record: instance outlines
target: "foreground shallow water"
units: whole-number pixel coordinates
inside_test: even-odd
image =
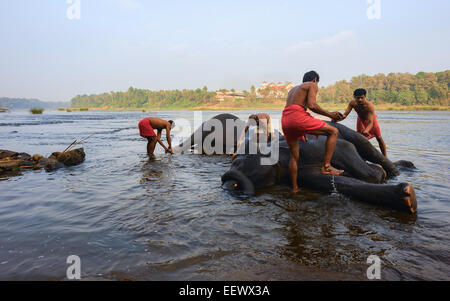
[[[250,198],[238,198],[221,189],[220,176],[230,168],[231,160],[228,156],[207,157],[189,154],[166,156],[158,146],[156,162],[149,162],[145,156],[146,142],[138,136],[137,122],[149,113],[72,113],[50,112],[37,116],[24,112],[0,114],[0,148],[48,156],[53,152],[63,150],[76,139],[81,139],[95,133],[84,145],[87,157],[82,165],[49,173],[33,170],[17,177],[0,179],[0,280],[64,280],[68,266],[65,261],[70,254],[81,257],[82,279],[191,280],[227,280],[366,279],[367,257],[377,254],[382,260],[382,280],[424,279],[450,280],[449,198],[450,114],[446,112],[378,112],[380,124],[392,161],[403,159],[413,161],[419,170],[406,172],[390,182],[412,182],[416,190],[419,208],[417,217],[356,202],[337,195],[328,195],[306,190],[293,198],[288,187],[277,187]],[[193,122],[194,112],[156,112],[151,115],[167,119],[185,118]],[[177,141],[189,135],[188,130],[180,127],[173,132]],[[355,128],[355,119],[353,114],[344,124]],[[241,111],[233,113],[245,119],[251,112]],[[206,120],[221,112],[203,112]],[[280,111],[272,111],[270,116],[280,120]]]

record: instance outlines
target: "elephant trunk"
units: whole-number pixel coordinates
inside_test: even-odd
[[[417,169],[413,162],[404,160],[400,160],[393,163],[397,168],[404,168],[413,169]]]
[[[417,213],[417,200],[415,191],[412,185],[408,183],[402,183],[395,185],[390,185],[386,184],[382,185],[376,184],[370,184],[356,179],[339,176],[334,177],[322,175],[308,175],[301,178],[301,179],[305,186],[322,191],[327,192],[335,190],[353,199],[372,204],[392,208],[401,211],[413,214]]]
[[[228,190],[243,192],[245,194],[251,196],[255,194],[255,188],[252,182],[241,172],[237,170],[230,170],[222,176],[222,179],[223,187]]]

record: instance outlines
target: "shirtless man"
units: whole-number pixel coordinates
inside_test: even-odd
[[[305,111],[308,109],[316,113],[334,119],[338,119],[342,118],[342,114],[338,112],[330,112],[320,107],[316,101],[318,90],[319,75],[314,70],[306,73],[303,80],[303,84],[296,87],[291,90],[288,95],[286,107],[283,112],[282,121],[282,128],[291,153],[289,167],[294,193],[299,191],[297,179],[298,172],[299,150],[299,145],[298,141],[301,137],[303,140],[306,134],[321,135],[327,136],[326,148],[323,165],[321,171],[322,174],[331,175],[340,175],[345,171],[336,169],[331,166],[331,160],[336,146],[338,135],[338,130],[322,121],[315,118]]]
[[[252,124],[256,124],[257,130],[257,143],[259,143],[260,139],[260,135],[263,135],[265,142],[271,141],[272,137],[272,132],[271,119],[269,115],[265,113],[260,113],[256,114],[250,115],[247,123],[245,128],[238,141],[237,148],[238,149],[239,149],[244,140],[245,136],[249,129],[251,125]],[[233,157],[233,160],[237,155],[236,153]]]
[[[375,113],[375,109],[373,104],[367,100],[366,101],[367,91],[364,89],[357,89],[354,93],[354,99],[350,102],[346,111],[341,119],[337,119],[336,121],[341,121],[345,119],[350,113],[354,108],[358,115],[357,124],[357,132],[361,133],[369,140],[375,137],[377,140],[381,151],[387,159],[387,154],[386,145],[381,135],[381,130],[378,123],[377,118],[378,117]]]
[[[165,149],[166,153],[170,153],[173,154],[172,149],[170,133],[171,129],[174,127],[174,123],[172,120],[168,121],[163,120],[159,118],[152,117],[142,119],[139,123],[140,136],[148,140],[147,148],[147,152],[150,157],[154,157],[154,152],[157,142]],[[167,148],[161,140],[161,135],[164,128],[166,131],[168,146]],[[154,129],[157,129],[158,134],[155,134]]]

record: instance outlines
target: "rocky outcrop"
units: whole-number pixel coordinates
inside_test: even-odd
[[[75,166],[79,164],[84,161],[85,157],[84,149],[80,148],[74,150],[63,153],[56,152],[51,155],[49,159],[54,159],[62,163],[67,166]]]
[[[18,173],[23,170],[31,169],[32,170],[37,170],[44,169],[48,172],[56,170],[60,168],[79,165],[85,160],[85,153],[83,147],[78,149],[73,150],[63,153],[53,153],[48,159],[38,154],[31,156],[25,153],[19,153],[7,150],[0,150],[0,175],[10,173],[8,174]]]

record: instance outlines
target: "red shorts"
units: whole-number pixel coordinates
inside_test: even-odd
[[[153,137],[157,136],[156,135],[153,128],[152,127],[149,119],[147,118],[145,118],[141,120],[138,125],[139,127],[140,136],[144,138]]]
[[[296,104],[288,106],[284,109],[282,117],[282,128],[287,142],[289,143],[300,139],[304,139],[305,135],[315,131],[323,128],[326,124],[325,122],[320,120],[313,117],[306,111],[304,107]]]
[[[375,116],[374,121],[373,127],[369,133],[371,135],[367,137],[368,140],[372,139],[375,137],[381,137],[381,130],[378,123],[377,118],[379,116]],[[369,120],[362,120],[358,115],[357,122],[357,132],[362,134],[365,130],[369,123]]]

